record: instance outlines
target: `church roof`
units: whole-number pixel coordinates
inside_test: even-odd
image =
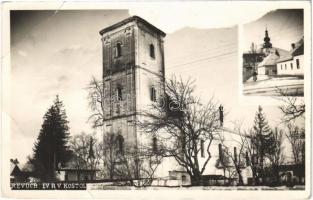
[[[267,66],[276,65],[277,61],[281,58],[279,57],[284,57],[288,56],[288,51],[278,48],[274,47],[268,50],[270,51],[268,55],[268,56],[265,57],[261,63],[259,63],[258,67]]]
[[[101,36],[102,35],[105,33],[115,29],[130,22],[137,21],[135,22],[140,22],[142,23],[149,28],[155,31],[163,37],[165,37],[166,34],[162,31],[142,18],[138,16],[133,16],[119,22],[112,25],[103,29],[99,32]]]

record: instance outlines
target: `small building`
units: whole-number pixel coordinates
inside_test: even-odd
[[[304,185],[305,183],[305,165],[303,164],[293,164],[289,165],[280,165],[279,168],[280,181],[284,184],[289,185]]]
[[[277,75],[277,62],[280,58],[281,57],[286,57],[284,56],[288,55],[288,51],[278,48],[274,47],[272,48],[267,50],[268,52],[268,54],[258,66],[258,75]]]
[[[280,75],[298,75],[303,76],[304,72],[304,42],[303,37],[296,43],[292,43],[291,45],[291,49],[285,56],[281,56],[277,61],[277,74]]]
[[[79,181],[86,182],[95,180],[96,174],[97,169],[86,169],[68,168],[62,168],[57,171],[58,179],[61,181]]]
[[[260,62],[262,61],[265,56],[265,55],[263,52],[255,50],[252,45],[251,51],[245,52],[243,54],[243,82],[247,81],[249,78],[253,76],[253,73],[257,71],[257,67]]]
[[[74,154],[73,154],[70,160],[64,164],[64,166],[59,165],[56,171],[56,175],[59,181],[70,181],[87,182],[94,181],[96,178],[96,172],[99,171],[90,163],[78,156]],[[87,157],[94,156],[94,153],[92,147],[92,139],[90,142],[89,156]]]
[[[10,168],[11,166],[10,178],[10,182],[28,182],[29,180],[30,175],[31,177],[31,173],[26,171],[22,171],[19,167],[17,163],[12,163],[11,161],[11,165]]]

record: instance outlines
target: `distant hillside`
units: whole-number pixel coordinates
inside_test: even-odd
[[[273,11],[269,12],[259,19],[250,23],[246,24],[243,29],[246,41],[250,43],[254,42],[257,44],[262,44],[263,40],[265,28],[267,28],[269,32],[269,35],[274,46],[289,50],[291,42],[297,42],[303,35],[304,24],[303,19],[303,9],[280,9]]]

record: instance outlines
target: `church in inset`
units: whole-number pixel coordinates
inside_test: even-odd
[[[258,75],[267,75],[271,76],[276,75],[303,75],[304,69],[303,71],[304,61],[304,42],[303,37],[299,39],[296,43],[291,43],[289,51],[279,48],[273,46],[270,40],[269,33],[266,28],[265,33],[264,42],[261,49],[260,49],[265,56],[262,62],[258,63]]]
[[[257,69],[258,75],[276,75],[277,73],[277,61],[282,57],[286,56],[288,53],[289,52],[285,50],[280,48],[274,47],[273,46],[270,39],[268,30],[266,28],[265,33],[264,42],[261,49],[262,53],[264,53],[265,56],[263,60],[258,64]]]

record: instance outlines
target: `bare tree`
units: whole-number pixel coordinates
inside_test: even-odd
[[[231,148],[229,143],[227,143],[224,135],[222,134],[219,135],[220,143],[222,146],[223,156],[223,160],[227,159],[228,163],[224,166],[229,170],[230,170],[234,171],[236,176],[238,179],[238,185],[244,185],[243,180],[242,171],[246,166],[246,151],[245,153],[246,147],[246,142],[247,142],[245,133],[241,131],[241,124],[237,122],[234,122],[235,126],[234,131],[239,134],[238,135],[238,139],[232,139],[232,142],[233,148]]]
[[[294,164],[304,164],[305,156],[304,157],[305,149],[305,144],[304,140],[305,136],[305,132],[304,129],[299,129],[299,127],[288,124],[287,126],[288,128],[288,132],[287,130],[286,136],[288,139],[291,145],[292,153],[294,161]]]
[[[118,180],[129,181],[131,185],[136,186],[147,186],[151,185],[154,178],[154,175],[156,170],[160,164],[163,158],[158,152],[149,145],[144,146],[143,144],[137,146],[119,141],[119,135],[111,133],[104,136],[104,152],[103,152],[106,169],[111,180]]]
[[[271,167],[274,181],[277,185],[279,182],[279,166],[283,164],[285,161],[285,156],[283,150],[284,150],[283,145],[283,137],[284,133],[282,130],[278,130],[278,128],[275,128],[272,135],[272,140],[273,148],[271,148],[271,150],[268,155],[268,157],[271,163]]]
[[[285,91],[281,89],[279,89],[279,92],[281,96],[279,99],[283,104],[284,105],[279,106],[279,108],[283,114],[283,116],[282,121],[285,123],[289,123],[299,118],[304,118],[305,112],[305,104],[304,99],[296,96],[289,96],[287,91]]]
[[[233,167],[232,160],[231,160],[225,147],[224,148],[221,142],[219,145],[219,156],[216,162],[215,166],[217,169],[221,169],[223,170],[224,180],[224,185],[226,185],[226,177],[228,176],[229,179],[233,178],[236,174],[236,173],[233,169]]]
[[[70,144],[70,148],[72,152],[72,162],[75,167],[78,171],[78,173],[80,169],[90,169],[97,170],[100,166],[100,162],[102,158],[101,145],[102,147],[101,143],[99,144],[97,140],[93,135],[82,132],[80,134],[72,136],[72,137],[69,142]]]
[[[194,82],[189,80],[185,82],[181,79],[173,78],[165,82],[165,94],[159,99],[161,103],[159,104],[152,104],[148,110],[143,111],[143,120],[139,121],[139,125],[146,133],[155,134],[164,147],[163,156],[175,158],[179,165],[183,167],[190,176],[193,185],[198,185],[202,184],[202,175],[206,167],[212,156],[211,155],[210,148],[215,134],[219,127],[219,114],[218,107],[212,97],[207,104],[201,103],[200,99],[194,95],[195,87]],[[207,156],[202,164],[199,162],[201,147],[204,147],[207,154]]]
[[[105,106],[104,97],[103,82],[98,80],[94,77],[93,76],[87,88],[88,94],[88,99],[90,110],[91,108],[92,113],[89,117],[88,121],[91,121],[93,128],[102,127],[103,125],[104,114],[103,113],[105,108],[103,107]]]

